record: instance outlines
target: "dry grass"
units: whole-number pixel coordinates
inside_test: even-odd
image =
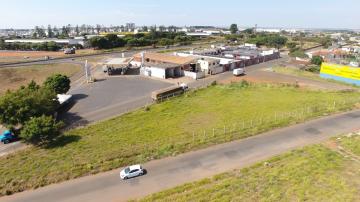
[[[360,164],[346,158],[337,152],[320,145],[316,145],[301,149],[270,159],[267,166],[263,163],[259,163],[251,167],[225,173],[193,183],[189,183],[172,189],[151,195],[139,201],[272,201],[276,202],[281,201],[360,201]]]
[[[151,105],[149,110],[140,109],[118,117],[83,128],[70,131],[49,149],[35,148],[31,147],[0,159],[0,195],[9,194],[91,174],[102,172],[131,164],[139,163],[206,147],[213,145],[247,137],[276,128],[303,121],[319,116],[352,108],[354,102],[343,105],[330,106],[326,103],[331,100],[337,103],[351,98],[355,102],[360,100],[359,94],[352,92],[334,92],[308,91],[292,87],[256,85],[243,87],[239,83],[229,85],[219,85],[189,93],[162,103]],[[296,115],[290,113],[305,106],[312,106],[313,110]],[[246,128],[241,127],[242,120],[246,122]],[[278,118],[273,118],[276,111]],[[228,131],[224,132],[225,124]]]
[[[36,81],[37,83],[41,83],[49,76],[53,74],[58,73],[64,74],[68,76],[72,76],[73,75],[81,70],[81,66],[74,64],[51,64],[47,65],[37,65],[27,66],[16,68],[0,68],[0,95],[5,93],[7,89],[12,90],[19,88],[22,85],[26,85],[32,80]]]

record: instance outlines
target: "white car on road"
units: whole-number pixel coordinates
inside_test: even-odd
[[[135,177],[139,176],[144,175],[146,171],[145,172],[145,168],[144,170],[141,165],[134,165],[127,167],[123,169],[120,173],[120,178],[124,180]]]

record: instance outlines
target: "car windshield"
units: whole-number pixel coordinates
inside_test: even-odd
[[[124,170],[126,174],[130,172],[130,168],[129,167]]]

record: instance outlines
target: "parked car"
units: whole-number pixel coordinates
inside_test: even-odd
[[[245,74],[245,69],[243,68],[238,68],[233,70],[233,75],[236,76],[240,76]]]
[[[143,169],[141,165],[133,165],[128,167],[127,167],[123,169],[120,173],[120,177],[123,181],[124,180],[135,177],[144,175],[146,173],[145,169]]]
[[[0,136],[0,141],[5,144],[8,144],[9,143],[17,140],[17,137],[9,130],[7,130],[3,132]]]

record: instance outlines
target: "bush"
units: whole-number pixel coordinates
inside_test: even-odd
[[[322,66],[321,65],[323,62],[324,61],[322,57],[320,56],[314,56],[313,58],[312,56],[311,63],[318,66]]]
[[[63,94],[67,93],[70,88],[70,84],[71,82],[69,78],[66,75],[56,74],[55,75],[48,77],[44,83],[44,86],[47,87],[51,89],[58,94]]]
[[[304,70],[315,73],[319,73],[320,71],[320,66],[311,66],[309,67]]]
[[[57,123],[51,116],[47,116],[43,115],[42,116],[33,118],[26,122],[20,134],[20,137],[24,139],[27,142],[36,145],[45,145],[51,142],[61,135],[60,134],[60,128],[62,124],[61,123]]]
[[[173,45],[174,44],[174,40],[170,39],[163,38],[163,40],[162,38],[159,42],[158,41],[159,45],[164,46]]]
[[[307,56],[304,51],[299,49],[300,50],[295,50],[289,53],[289,56],[294,57],[304,58],[308,58],[308,54]]]

